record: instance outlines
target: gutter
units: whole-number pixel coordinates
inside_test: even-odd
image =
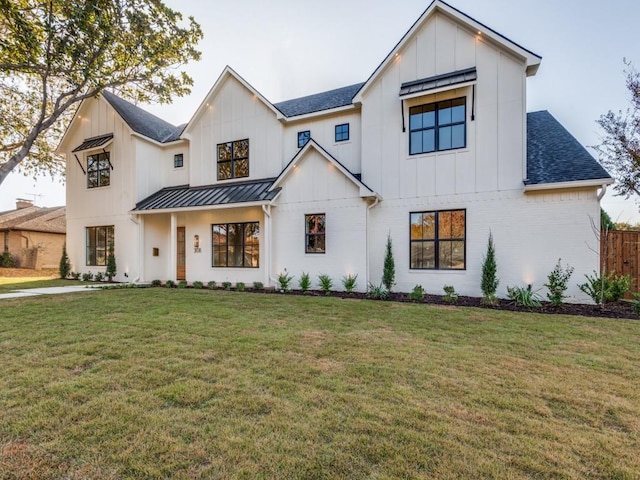
[[[610,179],[600,179],[576,181],[564,182],[550,183],[527,185],[524,186],[524,192],[535,191],[539,191],[559,189],[593,187],[598,188],[615,183],[613,179],[609,178]]]

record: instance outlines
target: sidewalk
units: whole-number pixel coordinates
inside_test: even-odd
[[[7,293],[0,294],[0,299],[18,298],[42,295],[61,294],[79,292],[89,292],[103,285],[98,284],[89,286],[81,285],[57,287],[38,288],[28,289],[20,289]]]

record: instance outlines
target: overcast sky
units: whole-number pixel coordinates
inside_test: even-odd
[[[203,55],[201,61],[187,66],[186,71],[194,78],[195,84],[189,97],[176,99],[172,105],[155,105],[142,107],[175,124],[187,122],[226,65],[230,65],[269,100],[275,102],[364,81],[429,5],[427,0],[190,0],[166,0],[167,4],[187,15],[192,15],[203,26],[204,38],[200,45]],[[627,109],[629,97],[625,87],[624,58],[631,61],[640,69],[640,44],[637,40],[637,22],[640,17],[640,0],[611,0],[605,3],[593,0],[450,0],[451,5],[542,57],[541,66],[536,76],[528,79],[527,111],[548,110],[585,146],[598,144],[600,132],[595,120],[609,110]],[[38,205],[51,206],[65,204],[64,188],[59,179],[43,178],[35,182],[14,173],[0,187],[0,211],[15,208],[15,197],[35,198]],[[637,203],[607,194],[602,204],[615,220],[640,222]]]

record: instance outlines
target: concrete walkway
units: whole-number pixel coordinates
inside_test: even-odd
[[[103,285],[98,284],[90,286],[80,285],[56,287],[25,289],[20,289],[7,293],[0,294],[0,299],[17,298],[35,296],[43,295],[60,294],[79,292],[89,292]]]

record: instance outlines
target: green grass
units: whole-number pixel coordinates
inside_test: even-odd
[[[566,478],[631,479],[640,476],[640,323],[409,304],[182,289],[124,289],[0,301],[0,478],[145,478],[348,479]]]
[[[40,278],[36,277],[21,277],[17,278],[11,277],[0,277],[0,293],[7,293],[19,289],[41,288],[78,285],[82,285],[83,282],[74,280],[60,279],[52,279],[49,277],[44,277]],[[90,283],[84,282],[84,284],[90,285]]]

